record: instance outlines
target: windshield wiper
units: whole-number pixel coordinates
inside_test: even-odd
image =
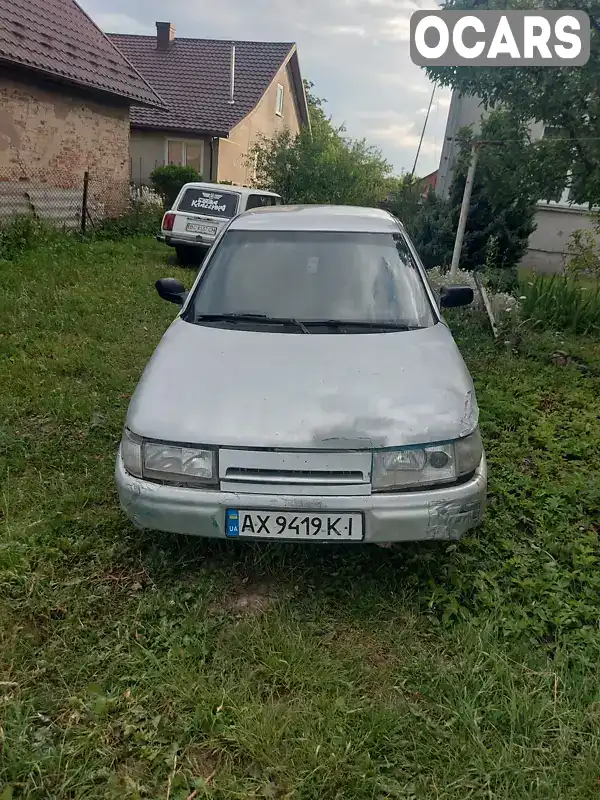
[[[255,313],[224,313],[218,314],[214,313],[212,314],[201,314],[195,317],[194,322],[210,321],[221,322],[256,322],[268,324],[285,325],[294,325],[304,333],[309,334],[310,332],[302,321],[293,318],[281,317],[272,317],[265,314]]]
[[[337,319],[309,320],[305,319],[300,321],[304,326],[322,326],[334,328],[357,328],[397,331],[404,331],[421,330],[426,326],[418,325],[411,325],[399,322],[358,320],[343,320]]]

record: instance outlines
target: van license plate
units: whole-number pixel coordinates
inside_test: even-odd
[[[204,234],[214,236],[217,232],[217,227],[200,223],[190,223],[188,222],[186,226],[186,231],[191,232]]]
[[[299,513],[228,509],[226,513],[226,535],[230,538],[258,538],[286,540],[323,540],[332,542],[361,541],[364,537],[364,528],[363,515],[359,513],[330,513],[304,512]]]

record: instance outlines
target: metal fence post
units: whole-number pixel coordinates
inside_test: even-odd
[[[89,176],[89,172],[86,170],[84,174],[83,193],[82,203],[81,224],[81,231],[84,236],[86,232],[87,215]]]

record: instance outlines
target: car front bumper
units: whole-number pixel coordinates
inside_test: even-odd
[[[362,512],[364,516],[364,543],[384,544],[409,541],[459,539],[463,534],[481,522],[485,511],[487,486],[487,467],[484,455],[474,476],[462,484],[424,491],[397,493],[381,493],[364,496],[324,496],[247,494],[170,486],[138,479],[126,472],[119,452],[115,473],[116,483],[121,504],[130,521],[138,528],[204,537],[225,538],[225,513],[228,508],[294,512]]]

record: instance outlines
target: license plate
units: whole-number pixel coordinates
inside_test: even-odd
[[[228,509],[226,513],[226,535],[230,538],[256,538],[338,542],[362,540],[364,536],[363,525],[363,517],[362,513],[270,512],[251,510]]]
[[[217,231],[217,227],[215,226],[200,223],[196,223],[188,222],[186,225],[186,231],[191,232],[197,233],[201,233],[212,236],[216,235]]]

